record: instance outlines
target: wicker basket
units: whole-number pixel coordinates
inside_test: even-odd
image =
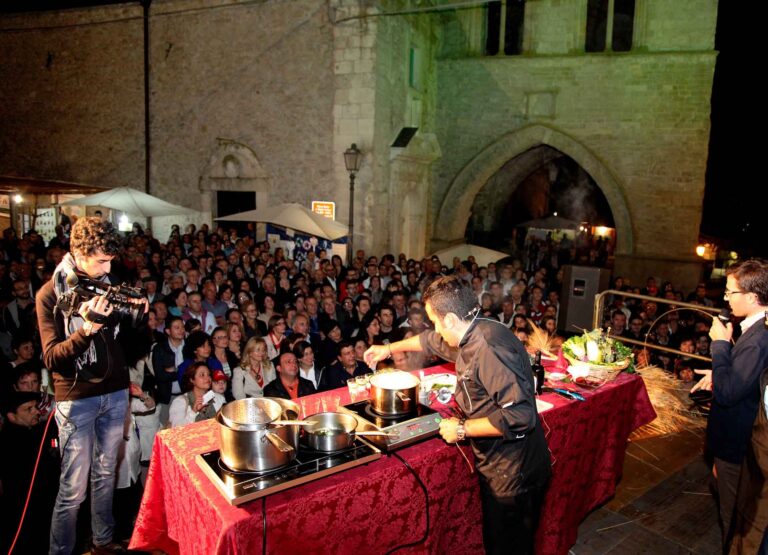
[[[621,362],[609,365],[604,365],[591,363],[578,360],[568,356],[567,354],[563,353],[564,356],[573,367],[582,368],[587,369],[587,375],[594,380],[607,381],[613,380],[625,369],[630,366],[630,359],[628,358]]]

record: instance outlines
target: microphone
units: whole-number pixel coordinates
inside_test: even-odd
[[[718,320],[720,320],[724,325],[730,322],[731,317],[731,313],[730,309],[726,307],[727,308],[723,308],[717,316]]]

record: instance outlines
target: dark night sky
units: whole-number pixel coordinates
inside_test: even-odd
[[[716,44],[719,54],[716,67],[712,100],[712,123],[701,234],[727,240],[731,248],[745,255],[768,256],[768,219],[766,215],[766,177],[760,173],[762,156],[757,151],[758,142],[763,130],[765,94],[759,82],[764,80],[765,61],[758,59],[765,50],[764,45],[757,45],[757,38],[762,31],[754,29],[759,18],[752,17],[740,2],[720,0]],[[755,99],[758,91],[764,99]]]

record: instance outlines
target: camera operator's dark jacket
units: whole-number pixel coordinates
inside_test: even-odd
[[[57,300],[52,281],[48,280],[42,287],[36,297],[37,314],[42,345],[44,366],[52,372],[56,401],[73,400],[107,394],[129,387],[129,374],[120,337],[123,333],[116,333],[116,326],[131,327],[130,318],[121,319],[116,310],[110,315],[105,325],[94,335],[86,336],[80,328],[67,336],[65,329],[65,316],[55,308]],[[93,376],[104,379],[97,383],[87,381],[85,376]]]

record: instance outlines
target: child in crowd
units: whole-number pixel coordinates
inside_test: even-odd
[[[215,395],[213,402],[214,407],[217,412],[226,403],[225,394],[228,384],[228,376],[221,370],[213,370],[211,389]]]

